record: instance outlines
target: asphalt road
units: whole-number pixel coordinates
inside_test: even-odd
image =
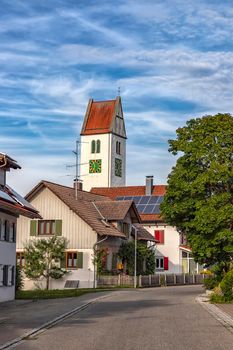
[[[195,297],[204,292],[200,286],[184,286],[182,287],[172,287],[122,291],[113,293],[108,297],[100,301],[32,339],[28,339],[15,348],[19,350],[58,350],[62,349],[71,350],[103,350],[107,349],[114,350],[184,350],[233,350],[233,334],[225,328],[199,304],[195,301]]]

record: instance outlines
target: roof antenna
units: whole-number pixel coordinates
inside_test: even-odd
[[[120,88],[119,86],[117,91],[119,98],[120,96],[121,90],[121,86]]]

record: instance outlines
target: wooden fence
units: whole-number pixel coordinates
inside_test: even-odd
[[[167,286],[184,285],[203,284],[204,279],[209,275],[201,274],[155,274],[157,275],[137,276],[137,285],[140,287],[146,287]],[[114,276],[99,276],[97,280],[98,286],[132,286],[133,288],[134,282],[134,277],[126,275],[116,275]]]

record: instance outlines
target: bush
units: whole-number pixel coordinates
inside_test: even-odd
[[[232,270],[227,273],[226,274],[220,284],[221,289],[224,297],[225,301],[232,301],[233,299],[233,270]]]
[[[22,275],[22,271],[20,267],[21,266],[16,265],[16,274],[15,285],[15,289],[16,291],[24,289],[23,288],[24,284]]]
[[[211,276],[213,277],[208,277],[204,279],[204,285],[205,289],[212,290],[218,285],[220,281],[218,281],[220,280],[216,277]]]

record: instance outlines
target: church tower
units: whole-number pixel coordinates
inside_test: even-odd
[[[115,100],[97,101],[90,99],[87,108],[81,132],[81,144],[80,177],[83,182],[83,189],[89,192],[92,187],[112,187],[125,186],[126,172],[126,133],[122,106],[120,97],[117,97]]]

